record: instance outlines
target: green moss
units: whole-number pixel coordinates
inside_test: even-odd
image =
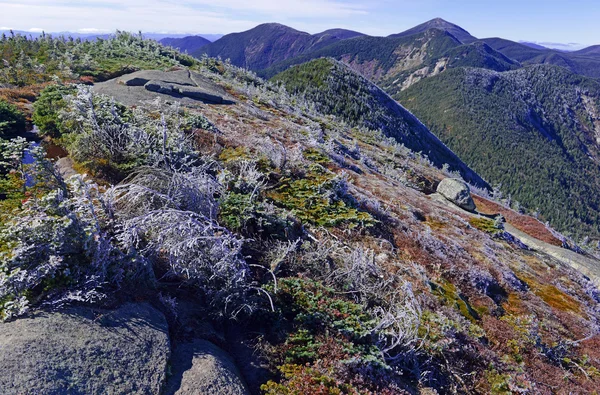
[[[318,165],[313,165],[304,177],[299,179],[287,178],[282,179],[278,187],[267,195],[274,203],[289,210],[303,222],[307,222],[319,226],[332,227],[344,224],[351,228],[358,226],[370,226],[377,222],[371,215],[354,208],[350,202],[337,195],[336,187],[337,181],[335,176]]]
[[[318,369],[307,366],[295,364],[285,364],[278,368],[284,379],[281,383],[277,383],[271,380],[261,386],[261,389],[265,395],[289,395],[310,394],[337,395],[347,394],[354,395],[358,395],[360,392],[350,384],[344,383],[334,377],[333,372],[324,373]]]
[[[227,194],[221,202],[219,216],[222,223],[230,230],[239,231],[251,217],[251,212],[254,205],[253,205],[250,194],[242,194],[233,192]]]
[[[307,159],[313,162],[321,164],[325,164],[330,163],[330,160],[328,156],[319,150],[313,148],[309,148],[303,152],[303,156]]]
[[[490,386],[491,394],[498,395],[511,395],[510,384],[512,380],[511,376],[507,374],[502,374],[493,369],[486,371],[486,378]]]
[[[318,350],[322,345],[322,343],[316,340],[313,334],[309,331],[305,329],[302,329],[297,332],[290,335],[286,342],[287,350],[285,354],[285,363],[297,363],[304,364],[317,359],[318,357]]]
[[[491,234],[495,234],[500,233],[503,231],[496,226],[494,221],[490,219],[481,217],[474,217],[469,220],[469,224],[475,228],[486,233]]]
[[[431,282],[429,284],[432,290],[433,294],[439,297],[447,304],[456,308],[466,318],[473,322],[474,322],[480,319],[480,315],[470,304],[466,296],[458,292],[456,286],[450,282],[444,279],[442,279],[439,284]]]
[[[229,163],[237,160],[244,159],[250,159],[250,155],[248,151],[245,147],[241,147],[231,148],[227,147],[221,152],[219,156],[219,160],[224,161],[222,162]]]
[[[560,290],[556,286],[549,284],[542,284],[530,277],[524,277],[523,279],[534,293],[550,306],[560,311],[571,312],[578,314],[581,313],[581,305],[577,300]]]

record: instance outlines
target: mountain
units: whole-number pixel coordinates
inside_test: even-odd
[[[226,35],[213,43],[205,46],[192,54],[197,57],[203,54],[213,57],[219,56],[223,59],[229,59],[235,65],[253,70],[259,70],[264,69],[278,62],[321,48],[338,41],[363,35],[361,33],[340,29],[335,29],[312,35],[291,28],[280,24],[271,23],[260,25],[248,31]]]
[[[363,36],[337,42],[320,49],[277,63],[265,70],[258,70],[259,75],[269,78],[291,66],[322,57],[331,57],[342,61],[375,82],[421,66],[426,62],[436,59],[447,50],[462,45],[459,41],[449,34],[441,30],[435,29],[417,35],[406,37],[379,37]]]
[[[415,117],[374,84],[352,70],[342,63],[332,59],[322,58],[289,69],[273,77],[273,82],[282,83],[290,93],[300,96],[309,103],[315,103],[318,112],[338,116],[352,126],[382,131],[384,135],[394,139],[413,151],[424,153],[439,169],[446,163],[450,170],[459,172],[467,181],[484,188],[489,186],[479,176],[470,169]]]
[[[594,45],[596,46],[592,46],[576,51],[572,52],[572,54],[577,56],[578,55],[589,56],[600,57],[600,45]]]
[[[212,42],[201,36],[188,36],[181,38],[164,38],[158,41],[163,45],[172,47],[178,49],[182,52],[187,53],[191,53],[196,51],[202,47],[211,43]]]
[[[382,87],[389,93],[393,94],[429,76],[438,74],[449,68],[468,66],[487,68],[498,71],[512,70],[521,67],[519,63],[505,56],[484,43],[478,42],[464,45],[448,32],[438,29],[431,29],[421,33],[404,37],[372,37],[366,36],[338,42],[321,49],[276,64],[266,70],[258,71],[259,75],[268,78],[292,65],[323,57],[332,57],[345,63]]]
[[[600,78],[600,58],[596,46],[573,52],[565,52],[546,48],[542,49],[533,48],[530,46],[499,38],[488,38],[481,40],[496,50],[502,53],[508,57],[524,64],[548,64],[560,66],[566,68],[575,73],[594,78]]]
[[[397,34],[390,35],[390,37],[404,37],[422,33],[431,29],[439,29],[448,32],[462,43],[467,44],[478,40],[468,32],[459,26],[446,21],[440,18],[436,18],[429,21]]]
[[[442,72],[447,68],[468,66],[488,68],[497,71],[511,70],[521,66],[518,62],[493,49],[485,43],[479,42],[462,29],[441,19],[436,19],[403,33],[386,37],[371,37],[352,31],[337,29],[314,35],[310,35],[279,24],[264,24],[245,32],[228,35],[213,43],[205,46],[192,55],[197,56],[204,54],[230,60],[232,64],[255,71],[264,78],[269,78],[293,65],[299,64],[322,57],[331,57],[343,62],[392,93],[401,90],[422,79]]]
[[[35,99],[34,115],[43,143],[1,140],[0,197],[0,386],[7,393],[173,393],[184,387],[188,393],[315,394],[529,394],[594,393],[600,386],[600,340],[595,329],[600,319],[600,261],[534,218],[508,208],[484,190],[466,185],[447,165],[440,168],[399,141],[447,156],[448,152],[416,118],[359,75],[338,62],[325,59],[291,69],[276,77],[286,88],[214,57],[199,61],[136,35],[121,33],[104,41],[0,39],[0,85],[0,94],[8,100]],[[551,124],[578,115],[578,122],[589,128],[582,107],[597,109],[596,82],[547,65],[502,72],[460,67],[420,81],[404,91],[415,95],[430,85],[434,91],[432,116],[461,117],[470,112],[498,117],[474,119],[491,131],[488,140],[520,145],[519,131],[504,129],[505,113],[516,117],[510,128],[534,125],[523,133],[559,166],[558,176],[569,170],[556,153],[564,151],[576,162],[582,160],[575,146],[589,134],[559,141],[567,130],[555,131]],[[487,150],[489,142],[468,125],[470,133],[451,130],[481,145],[483,159],[508,163]],[[74,84],[77,75],[112,75],[93,85]],[[574,216],[571,198],[556,210]],[[53,156],[50,143],[65,147],[56,161]],[[529,179],[512,171],[513,183]],[[519,158],[505,150],[510,162]],[[26,147],[39,147],[29,156]]]
[[[481,69],[464,68],[449,70],[442,74],[422,81],[399,93],[396,98],[422,120],[452,150],[490,183],[502,184],[502,190],[527,207],[536,210],[556,227],[575,236],[600,238],[600,83],[596,80],[583,77],[556,66],[537,65],[502,73]]]

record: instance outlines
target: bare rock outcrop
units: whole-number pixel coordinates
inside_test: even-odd
[[[213,344],[205,340],[196,340],[192,342],[180,344],[175,348],[171,362],[171,368],[172,376],[167,386],[166,395],[174,395],[211,394],[234,395],[249,395],[249,392],[237,368],[229,355]]]
[[[59,312],[38,312],[32,316],[0,324],[0,387],[3,394],[159,394],[166,379],[166,368],[170,353],[167,322],[164,315],[147,304],[127,304],[116,310],[110,311],[81,307],[68,308]]]

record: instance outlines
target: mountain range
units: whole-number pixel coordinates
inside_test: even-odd
[[[600,77],[600,50],[595,46],[572,52],[565,52],[498,38],[476,38],[466,30],[442,19],[437,18],[405,31],[385,37],[374,37],[351,31],[336,29],[313,35],[278,24],[264,24],[245,32],[230,34],[191,53],[198,58],[204,54],[230,60],[234,65],[254,71],[260,76],[293,84],[290,79],[277,76],[291,67],[320,58],[332,58],[345,64],[377,85],[415,114],[453,151],[491,184],[500,185],[504,193],[531,211],[536,211],[560,230],[579,237],[586,235],[600,238],[599,219],[597,215],[600,173],[598,166],[599,107],[600,99],[595,78]],[[570,210],[560,210],[566,202]],[[519,173],[518,181],[512,177]]]
[[[378,40],[345,31],[327,32],[320,37],[295,32],[288,42],[282,36],[262,48],[286,55],[284,43],[290,43],[309,60],[286,68],[267,80],[221,59],[201,55],[200,60],[137,34],[119,32],[105,40],[72,40],[61,37],[0,37],[0,364],[3,394],[41,393],[248,394],[256,395],[307,394],[455,395],[595,393],[600,386],[600,292],[600,251],[592,243],[578,244],[544,223],[547,219],[579,236],[593,236],[598,219],[598,161],[600,157],[600,82],[547,63],[525,66],[479,40],[464,44],[451,33],[435,28],[408,35]],[[337,50],[340,58],[308,56],[325,36]],[[35,133],[25,133],[26,123],[35,124]],[[246,60],[259,63],[254,52]],[[254,36],[253,51],[262,43]]]
[[[18,30],[0,29],[0,34],[10,35],[12,33],[26,37],[37,38],[43,35],[50,35],[56,37],[64,36],[65,37],[71,37],[75,39],[90,40],[95,40],[99,38],[108,39],[115,34],[103,33],[83,33],[67,31],[57,32],[51,32],[29,31]],[[191,36],[187,34],[159,33],[155,32],[144,32],[143,36],[148,39],[159,41],[165,39],[184,39]],[[220,34],[200,34],[195,37],[202,37],[210,42],[215,41],[224,36]]]

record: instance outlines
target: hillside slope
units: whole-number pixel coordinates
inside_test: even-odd
[[[515,71],[500,73],[479,69],[455,69],[423,81],[396,95],[400,102],[416,114],[455,152],[491,183],[502,184],[502,190],[532,210],[537,209],[543,216],[561,230],[580,237],[587,235],[599,238],[600,208],[600,85],[597,81],[578,76],[556,66],[531,66]]]
[[[351,125],[376,130],[380,130],[387,136],[393,138],[414,152],[419,152],[425,155],[440,169],[446,163],[451,171],[458,171],[467,181],[484,188],[488,185],[470,169],[416,118],[375,85],[353,71],[342,63],[329,58],[317,60],[293,67],[274,77],[273,81],[282,83],[290,93],[300,96],[308,103],[313,103],[319,113],[334,115]]]
[[[20,163],[24,151],[33,145],[20,139],[2,143],[0,223],[0,317],[3,334],[0,360],[8,369],[1,381],[14,393],[66,391],[98,387],[110,393],[143,391],[158,395],[161,388],[186,388],[192,393],[245,391],[245,383],[252,394],[396,394],[592,393],[600,387],[599,291],[594,282],[544,250],[518,242],[496,214],[501,212],[510,226],[560,249],[559,236],[534,218],[519,214],[481,196],[475,197],[477,208],[488,215],[464,211],[435,191],[441,180],[458,175],[435,166],[382,131],[348,124],[369,121],[368,112],[353,114],[352,110],[368,104],[383,128],[397,115],[412,132],[414,118],[398,107],[391,114],[383,96],[341,65],[323,60],[290,75],[290,91],[217,59],[190,60],[188,67],[174,61],[170,49],[128,35],[88,48],[88,62],[76,65],[82,74],[103,71],[97,67],[112,59],[111,70],[120,70],[150,47],[165,55],[147,69],[90,86],[75,85],[59,70],[43,75],[62,83],[48,84],[34,106],[39,129],[70,155],[55,162],[38,149],[32,151],[35,166]],[[3,44],[6,52],[25,46],[33,59],[41,59],[48,48],[62,45],[49,39],[43,47],[21,40]],[[320,87],[335,88],[345,99],[337,110]],[[461,180],[445,180],[467,200],[470,194]],[[210,92],[223,96],[221,101],[202,100]],[[127,341],[127,359],[120,355]]]

